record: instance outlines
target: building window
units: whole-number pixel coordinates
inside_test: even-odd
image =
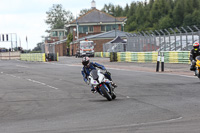
[[[113,29],[112,25],[107,25],[106,27],[106,31],[111,31]]]
[[[52,31],[52,35],[53,37],[57,37],[58,36],[58,32],[56,31]]]
[[[115,29],[115,24],[113,25],[102,25],[101,28],[102,33],[103,32],[107,32]],[[118,28],[116,24],[117,30]]]
[[[93,32],[93,26],[79,26],[79,33],[85,33],[89,32],[89,33]]]
[[[60,31],[59,34],[59,36],[64,36],[64,32],[62,31]]]
[[[88,26],[79,26],[79,33],[84,33],[88,32]]]
[[[101,25],[101,31],[104,32],[106,31],[106,26],[105,25]]]
[[[89,33],[93,32],[93,26],[88,26],[88,31]]]

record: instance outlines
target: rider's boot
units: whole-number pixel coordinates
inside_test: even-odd
[[[117,86],[117,84],[112,81],[111,84],[115,89]]]
[[[92,93],[96,93],[96,91],[94,87],[91,88]]]
[[[195,69],[194,74],[194,76],[197,76],[197,73]]]

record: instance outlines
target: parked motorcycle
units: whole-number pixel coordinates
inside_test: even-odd
[[[198,56],[194,59],[196,59],[196,63],[195,67],[196,67],[195,71],[195,75],[200,79],[200,56]]]
[[[104,72],[103,72],[100,70],[92,70],[90,73],[89,77],[88,78],[90,83],[94,88],[96,91],[97,92],[104,97],[109,101],[110,101],[116,98],[116,95],[114,91],[114,87],[111,84],[112,81],[111,81],[104,76]]]

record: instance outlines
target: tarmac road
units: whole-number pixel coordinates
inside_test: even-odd
[[[111,62],[107,59],[99,58],[93,58],[91,59],[105,65],[112,74],[112,78],[119,85],[116,89],[117,99],[110,102],[99,95],[90,92],[90,87],[83,82],[80,72],[81,68],[80,62],[81,58],[67,57],[62,57],[59,62],[50,62],[46,63],[34,62],[29,62],[14,60],[0,60],[0,133],[103,133],[107,132],[114,133],[200,133],[200,86],[200,80],[190,72],[188,64],[165,64],[166,67],[165,72],[155,73],[155,64],[149,63],[121,63]]]

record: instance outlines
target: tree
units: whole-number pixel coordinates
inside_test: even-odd
[[[100,10],[111,15],[113,15],[113,13],[114,13],[112,9],[114,8],[114,5],[110,3],[108,4],[109,5],[105,4],[102,10]]]
[[[128,14],[129,9],[129,5],[127,3],[123,11],[123,16],[127,16]]]
[[[187,14],[184,18],[183,24],[184,26],[188,26],[193,25],[193,20],[192,22],[193,17],[192,14]]]
[[[192,17],[192,21],[194,25],[200,25],[200,10],[197,10],[197,9],[193,12]]]
[[[46,12],[47,16],[47,19],[45,20],[46,24],[50,25],[50,29],[63,29],[65,24],[67,24],[72,21],[74,17],[73,16],[71,12],[69,11],[65,11],[62,6],[61,4],[53,4],[53,6],[54,7],[50,8],[50,10]]]
[[[118,5],[119,6],[115,6],[115,14],[116,16],[114,17],[118,17],[123,16],[123,8],[122,7]]]
[[[67,47],[70,47],[70,42],[74,41],[73,40],[73,36],[72,33],[69,33],[67,37]]]
[[[140,2],[139,2],[137,7],[136,10],[136,20],[134,21],[138,22],[136,23],[141,25],[144,24],[146,18],[145,17],[144,11],[144,7],[142,3]]]
[[[168,16],[164,16],[166,17],[162,17],[159,21],[159,29],[167,29],[175,26],[173,26],[173,20]]]
[[[153,3],[153,6],[150,12],[150,21],[153,23],[157,23],[159,20],[161,16],[160,8],[159,1],[157,0]]]
[[[42,51],[41,47],[42,43],[37,43],[37,46],[31,51],[35,51],[40,52]]]
[[[193,12],[193,0],[188,1],[190,0],[184,0],[184,7],[185,15],[188,14],[192,14]]]
[[[89,11],[91,10],[89,9],[82,9],[79,14],[79,17],[85,14]]]
[[[177,0],[176,6],[175,7],[173,11],[173,20],[176,26],[179,27],[183,24],[184,16],[184,4],[182,0]]]

